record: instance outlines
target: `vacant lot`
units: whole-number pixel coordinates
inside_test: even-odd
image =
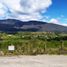
[[[57,55],[39,55],[35,56],[21,56],[7,57],[0,57],[0,67],[67,67],[67,56],[59,55],[61,56]]]

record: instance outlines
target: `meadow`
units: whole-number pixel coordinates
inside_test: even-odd
[[[7,56],[5,55],[38,55],[42,54],[40,55],[45,54],[51,54],[56,55],[54,54],[58,55],[63,54],[63,55],[67,55],[67,34],[65,33],[60,33],[56,32],[58,33],[50,32],[19,32],[14,34],[0,33],[0,53],[1,57],[3,55]],[[10,51],[8,50],[8,46],[10,46],[11,45],[15,46],[15,50],[14,51]]]

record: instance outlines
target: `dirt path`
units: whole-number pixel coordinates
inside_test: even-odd
[[[0,67],[67,67],[67,56],[59,55],[61,56],[57,55],[51,55],[53,56],[47,55],[39,55],[37,56],[21,56],[7,57],[0,57]]]

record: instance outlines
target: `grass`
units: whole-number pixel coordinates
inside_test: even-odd
[[[30,55],[45,54],[62,54],[67,55],[67,38],[66,40],[67,34],[65,34],[61,35],[60,33],[56,33],[44,32],[18,32],[20,33],[12,34],[0,33],[0,55]],[[10,45],[14,45],[15,46],[15,50],[13,51],[8,51],[8,46]],[[64,38],[66,39],[63,39]]]

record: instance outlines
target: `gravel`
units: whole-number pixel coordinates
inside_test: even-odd
[[[67,67],[67,56],[61,55],[39,55],[35,56],[19,56],[5,57],[0,57],[0,67]]]

